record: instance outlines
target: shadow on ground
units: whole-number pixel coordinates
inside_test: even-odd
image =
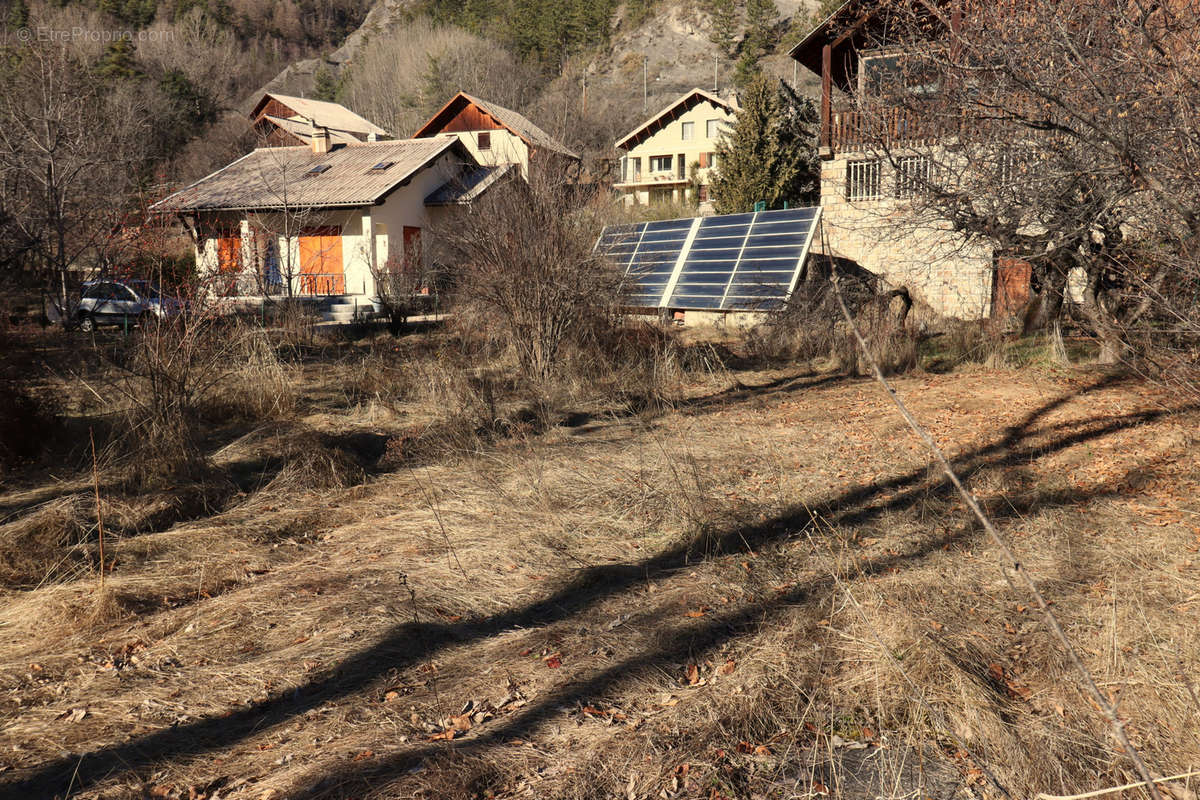
[[[0,794],[11,797],[50,797],[84,789],[112,775],[142,770],[166,759],[186,758],[221,748],[284,723],[331,700],[360,692],[390,673],[421,663],[448,647],[486,639],[516,628],[532,628],[572,618],[604,599],[665,578],[699,560],[718,555],[753,551],[795,536],[822,535],[833,527],[861,525],[890,512],[909,508],[933,496],[948,498],[953,490],[944,482],[930,479],[929,469],[922,467],[885,481],[857,486],[833,496],[806,498],[784,513],[760,523],[711,532],[642,560],[580,568],[572,579],[536,603],[452,624],[415,622],[397,625],[381,640],[300,687],[252,705],[141,736],[79,756],[63,757],[15,774],[0,784]],[[350,764],[336,774],[313,775],[287,793],[290,798],[332,797],[397,778],[426,759],[451,749],[478,754],[515,737],[524,737],[571,704],[601,694],[653,668],[700,657],[732,639],[746,636],[778,620],[789,607],[821,599],[834,589],[832,577],[796,585],[768,600],[684,624],[662,634],[657,647],[621,661],[592,676],[565,685],[461,742],[423,744],[391,757]],[[1049,454],[1179,412],[1154,410],[1033,428],[1050,412],[1082,394],[1115,382],[1110,378],[1075,392],[1067,393],[1030,412],[997,441],[957,457],[954,464],[965,475],[986,468],[1023,464]],[[952,544],[968,542],[980,532],[972,520],[916,544],[911,550],[860,562],[864,576],[894,571]],[[1122,489],[1120,479],[1092,491],[1063,497],[1032,494],[995,510],[998,518],[1017,518],[1043,508],[1116,494]],[[760,388],[765,392],[784,392],[810,385],[785,381]]]

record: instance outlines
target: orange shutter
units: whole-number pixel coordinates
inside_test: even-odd
[[[300,293],[305,294],[344,294],[345,286],[342,256],[342,241],[340,228],[335,227],[308,228],[299,235],[300,268]]]

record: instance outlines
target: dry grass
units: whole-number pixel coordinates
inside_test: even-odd
[[[676,343],[662,365],[672,401],[633,415],[623,401],[604,414],[599,391],[582,379],[561,396],[593,404],[581,422],[474,439],[381,469],[351,443],[363,433],[400,440],[462,417],[508,419],[527,401],[500,370],[485,380],[446,343],[405,341],[427,356],[368,343],[336,362],[285,368],[297,394],[294,419],[252,427],[209,455],[215,468],[230,472],[254,462],[263,476],[202,517],[116,539],[104,596],[87,570],[0,597],[0,669],[7,698],[0,786],[41,777],[26,796],[62,793],[74,773],[73,797],[437,797],[812,797],[999,796],[985,772],[1016,796],[1089,790],[1125,782],[1131,775],[1057,652],[956,500],[939,484],[887,401],[869,381],[788,370],[730,372],[717,344],[704,351]],[[978,371],[898,379],[899,389],[951,454],[1019,549],[1106,691],[1120,697],[1132,736],[1154,768],[1168,775],[1200,762],[1200,708],[1187,684],[1200,665],[1196,586],[1200,526],[1197,412],[1141,384],[1096,378]],[[2,506],[43,504],[8,523],[58,530],[86,513],[65,501],[56,524],[40,488],[0,496]],[[364,365],[383,374],[349,386]]]

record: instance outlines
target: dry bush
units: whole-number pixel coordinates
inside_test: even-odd
[[[534,384],[549,381],[560,366],[563,349],[570,343],[581,346],[597,340],[596,331],[615,324],[623,289],[621,279],[607,259],[593,251],[597,223],[572,188],[548,175],[535,175],[531,182],[511,181],[492,189],[468,211],[449,217],[438,233],[439,245],[444,248],[443,260],[459,269],[460,314],[472,315],[494,327],[497,334],[507,339],[526,378]]]
[[[122,370],[116,386],[124,403],[108,455],[115,464],[124,466],[133,485],[148,487],[190,479],[204,480],[212,471],[201,446],[206,423],[276,419],[292,413],[296,397],[285,369],[261,329],[200,312],[194,316],[161,322],[151,321],[108,353],[112,362]]]
[[[251,326],[239,326],[233,333],[237,347],[231,355],[231,370],[220,383],[209,390],[201,400],[205,417],[227,420],[233,419],[251,421],[284,419],[295,411],[296,397],[295,388],[284,363],[266,332]]]
[[[906,291],[902,296],[892,292],[875,296],[861,306],[855,316],[855,325],[865,340],[873,358],[886,375],[901,374],[916,368],[918,359],[916,334],[907,326],[907,312],[911,305]],[[845,326],[839,326],[840,335],[835,337],[833,355],[843,370],[854,375],[871,375],[870,362],[862,353],[857,337]]]
[[[951,320],[946,323],[944,331],[937,340],[941,357],[955,365],[974,363],[994,368],[1008,366],[1008,344],[1002,332],[985,321],[973,321]]]
[[[285,352],[298,352],[316,345],[316,323],[319,319],[313,308],[305,302],[293,299],[284,299],[266,306],[263,313],[263,323],[269,327],[273,340],[278,348]]]
[[[27,589],[76,575],[88,560],[87,550],[80,546],[90,541],[96,532],[95,513],[91,498],[84,495],[71,495],[48,502],[17,520],[0,526],[0,587],[12,589]]]
[[[724,370],[722,359],[708,346],[682,347],[671,332],[654,323],[633,321],[609,326],[606,321],[567,349],[562,360],[557,387],[571,400],[615,403],[623,410],[638,412],[645,410],[662,410],[672,407],[681,396],[681,386],[687,373],[705,371],[715,372]]]
[[[344,449],[330,446],[322,437],[315,433],[307,432],[301,435],[285,437],[276,455],[283,463],[281,469],[261,491],[269,495],[281,492],[302,492],[326,489],[342,489],[361,483],[365,477],[364,469],[353,456]]]
[[[835,287],[827,281],[801,283],[786,304],[748,334],[747,343],[751,355],[767,360],[812,361],[829,358],[838,369],[853,375],[866,375],[869,369],[853,333],[845,321]],[[897,374],[911,370],[917,366],[917,336],[908,324],[908,314],[911,304],[907,291],[900,289],[887,292],[879,292],[873,282],[846,280],[843,276],[839,288],[857,326],[886,374]]]

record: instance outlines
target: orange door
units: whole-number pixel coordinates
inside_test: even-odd
[[[217,292],[222,295],[228,296],[236,293],[237,279],[242,270],[242,245],[240,233],[231,233],[225,232],[219,234],[216,240],[218,265]]]
[[[423,271],[423,256],[421,240],[421,227],[404,226],[402,231],[403,243],[403,258],[404,270],[410,277],[419,279]],[[419,285],[414,289],[424,295],[429,293],[429,286]],[[413,280],[414,285],[420,280]]]
[[[993,293],[992,318],[1003,319],[1016,314],[1029,302],[1031,294],[1031,279],[1032,269],[1029,262],[1009,257],[999,257],[996,262]]]
[[[336,227],[307,228],[299,235],[300,275],[300,293],[319,295],[341,294],[345,293],[345,287],[342,257],[342,242],[340,229]]]

